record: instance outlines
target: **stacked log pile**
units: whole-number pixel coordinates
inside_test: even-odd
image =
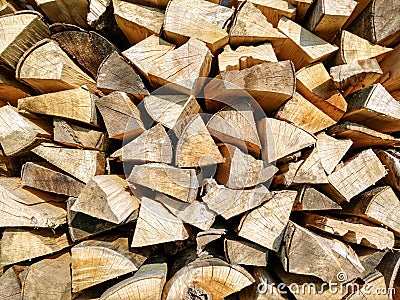
[[[352,299],[400,299],[400,151],[400,2],[395,0],[74,0],[0,0],[0,299],[48,300],[89,299],[159,300]],[[301,289],[302,284],[313,285],[317,290]]]

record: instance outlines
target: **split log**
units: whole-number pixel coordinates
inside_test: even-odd
[[[71,89],[63,91],[40,95],[23,98],[18,100],[18,109],[21,110],[33,113],[55,116],[77,121],[91,125],[97,125],[97,113],[95,107],[95,101],[97,96],[89,92],[87,88],[84,86],[75,89]]]
[[[316,148],[318,149],[318,153],[321,160],[322,165],[324,169],[327,174],[331,174],[350,148],[352,144],[352,140],[342,140],[336,139],[324,133],[317,134]]]
[[[6,266],[54,253],[71,246],[66,233],[60,230],[54,232],[48,229],[30,229],[10,228],[6,228],[3,233],[2,239],[0,245],[1,245],[0,258],[0,266]]]
[[[17,106],[18,99],[25,97],[30,96],[31,92],[26,86],[15,80],[14,76],[6,71],[0,68],[0,100],[6,103],[9,103],[14,106]]]
[[[258,123],[258,130],[262,147],[262,158],[269,162],[273,162],[284,157],[310,146],[314,145],[317,139],[312,135],[301,129],[284,121],[271,118],[263,118]]]
[[[296,7],[296,12],[295,19],[298,24],[302,23],[304,19],[314,0],[284,0],[295,7]]]
[[[337,121],[343,116],[347,108],[347,104],[341,93],[337,90],[333,81],[322,63],[316,63],[301,69],[296,74],[297,91],[322,111],[333,119]]]
[[[166,10],[164,25],[164,33],[167,39],[178,45],[186,43],[189,38],[195,38],[205,43],[212,53],[216,53],[217,50],[227,44],[229,39],[226,30],[227,25],[235,10],[202,0],[171,0]]]
[[[240,149],[232,145],[226,144],[219,148],[222,155],[225,159],[225,162],[218,165],[215,178],[218,183],[223,184],[228,188],[237,189],[241,189],[255,186],[261,183],[267,182],[278,170],[275,166],[264,161],[256,159],[250,155],[242,152]]]
[[[229,32],[229,44],[235,47],[242,45],[252,45],[265,42],[271,42],[275,48],[282,45],[286,37],[275,28],[273,26],[258,8],[250,1],[244,1],[240,6]]]
[[[391,147],[399,145],[400,139],[395,138],[390,135],[381,133],[368,128],[368,127],[354,123],[348,122],[344,122],[346,123],[336,125],[332,127],[328,130],[328,134],[329,134],[335,137],[342,138],[350,139],[353,143],[351,148],[354,149],[373,147],[375,146],[382,147]]]
[[[341,210],[341,206],[327,196],[316,189],[308,185],[304,185],[297,188],[296,189],[298,192],[293,208],[293,210],[298,211],[314,211],[335,210]]]
[[[126,144],[120,149],[113,153],[110,157],[115,157],[124,162],[156,162],[160,163],[171,164],[173,154],[171,141],[167,133],[161,124],[157,124],[157,125],[144,132],[136,138]]]
[[[328,176],[328,178],[330,185],[325,187],[328,194],[332,195],[332,199],[340,203],[345,201],[349,202],[354,197],[376,183],[377,181],[386,176],[387,172],[385,168],[381,163],[379,159],[371,149],[368,149],[351,158],[345,165]]]
[[[306,22],[305,27],[321,38],[328,42],[332,42],[332,41],[339,32],[346,21],[351,15],[357,5],[357,2],[353,0],[346,0],[338,2],[327,1],[323,0],[317,0],[315,4],[310,12],[310,15]]]
[[[265,1],[263,0],[239,0],[239,3],[246,1],[252,3],[255,7],[259,9],[267,19],[273,26],[273,27],[277,27],[278,23],[282,16],[286,17],[294,20],[296,12],[296,8],[286,1],[282,0]]]
[[[53,165],[61,169],[65,172],[71,175],[82,182],[88,182],[92,176],[104,174],[105,170],[105,154],[94,150],[88,150],[74,149],[59,147],[53,144],[48,144],[44,143],[31,150],[34,153],[38,155]]]
[[[31,189],[23,188],[20,178],[0,178],[0,190],[1,194],[0,201],[0,227],[24,227],[47,228],[55,228],[66,223],[66,212],[63,203],[59,203],[65,199],[62,197]]]
[[[357,5],[353,11],[351,15],[347,20],[346,22],[342,27],[342,29],[347,29],[352,22],[361,14],[372,0],[355,0],[357,1]]]
[[[45,39],[39,42],[26,51],[24,55],[19,61],[16,67],[16,78],[32,87],[34,89],[41,93],[48,93],[81,87],[79,86],[87,85],[90,91],[96,92],[96,82],[80,69],[68,56],[55,41]]]
[[[387,90],[387,91],[392,92],[400,89],[400,45],[398,45],[393,51],[384,56],[380,63],[383,73],[382,77],[379,80],[382,84]],[[400,98],[395,98],[398,99]]]
[[[268,259],[268,250],[256,244],[251,243],[243,241],[225,239],[224,243],[225,255],[228,262],[232,264],[242,265],[259,266],[266,266]]]
[[[31,115],[26,117],[18,113],[17,110],[10,106],[0,107],[0,143],[5,155],[10,156],[17,155],[28,151],[33,147],[34,147],[46,138],[50,138],[52,135],[52,129],[50,125],[35,116]]]
[[[197,39],[191,38],[184,44],[175,50],[172,50],[165,54],[158,62],[154,64],[149,73],[150,82],[155,87],[159,87],[169,83],[169,88],[173,89],[185,94],[195,94],[203,87],[204,79],[200,77],[207,77],[211,68],[212,54],[206,46],[206,44]]]
[[[8,270],[4,272],[0,278],[0,293],[5,300],[20,300],[21,298],[21,289],[20,284],[18,278],[15,273],[13,268],[9,268]]]
[[[164,95],[163,91],[159,94],[155,93],[145,98],[143,102],[146,111],[153,120],[161,124],[167,128],[170,129],[174,128],[176,124],[180,123],[184,120],[191,117],[192,115],[196,115],[202,113],[202,109],[194,96],[180,95]]]
[[[306,228],[315,229],[319,231],[333,235],[337,238],[350,243],[359,244],[368,247],[381,250],[394,247],[394,236],[392,232],[382,227],[366,225],[361,222],[354,222],[328,216],[321,216],[316,214],[306,213],[301,220],[301,224]]]
[[[239,236],[249,240],[276,252],[279,250],[285,229],[288,222],[291,211],[296,198],[297,193],[294,191],[280,191],[273,193],[273,197],[261,206],[246,214],[242,219],[238,228],[238,234]]]
[[[350,63],[332,67],[330,70],[330,74],[334,82],[336,87],[341,90],[344,97],[352,93],[354,93],[362,89],[371,85],[375,82],[382,76],[383,72],[380,67],[376,59],[363,59],[365,60],[354,61]]]
[[[341,213],[358,216],[366,219],[374,223],[381,224],[393,231],[397,237],[400,236],[400,226],[399,222],[400,210],[400,204],[399,200],[391,188],[387,186],[383,186],[372,189],[362,194],[355,198],[349,203],[343,206]]]
[[[324,237],[318,235],[290,221],[284,235],[284,243],[280,252],[280,257],[285,271],[292,273],[317,276],[326,282],[341,283],[340,278],[337,274],[346,274],[348,281],[358,278],[364,269],[356,254],[349,246],[338,240],[332,238]],[[307,263],[307,258],[311,260]]]
[[[188,232],[181,219],[178,218],[159,202],[145,197],[141,198],[141,205],[132,242],[131,247],[140,247],[152,245],[169,242],[186,240],[189,236]]]
[[[171,279],[167,282],[163,292],[162,299],[165,300],[189,299],[201,296],[205,299],[221,299],[241,290],[254,282],[253,277],[242,267],[235,265],[231,265],[217,258],[207,258],[195,261],[187,265],[174,274]]]
[[[72,262],[72,291],[75,293],[83,290],[100,283],[137,270],[147,258],[147,254],[129,250],[128,239],[120,237],[110,241],[105,241],[91,240],[85,241],[71,248]]]
[[[107,19],[107,12],[108,12],[112,2],[111,0],[89,0],[89,11],[87,15],[87,21],[90,27],[101,30],[105,26],[104,22],[105,23],[104,19]]]
[[[298,70],[314,62],[320,61],[324,60],[338,50],[338,47],[331,45],[286,17],[282,17],[279,22],[277,28],[288,37],[283,44],[278,50],[277,57],[278,55],[279,60],[292,60],[297,71]]]
[[[370,41],[374,44],[378,44],[384,46],[389,46],[397,44],[400,37],[400,7],[397,2],[392,0],[388,1],[378,0],[373,0],[365,9],[351,24],[347,29],[349,31],[361,37]]]
[[[175,45],[169,43],[163,40],[155,35],[153,35],[140,42],[126,50],[122,52],[122,55],[130,61],[138,70],[145,78],[149,79],[149,72],[158,61],[163,60],[163,58],[166,54],[175,49]],[[148,50],[151,49],[151,51]]]
[[[218,59],[219,71],[222,72],[234,70],[240,70],[251,67],[257,64],[260,64],[266,62],[278,62],[271,43],[266,43],[258,46],[248,46],[250,47],[242,46],[238,47],[234,52],[229,45],[225,46],[223,52],[218,55]]]
[[[17,66],[18,61],[30,47],[41,40],[50,36],[50,32],[48,27],[44,22],[41,15],[34,12],[24,11],[15,13],[11,15],[0,16],[0,36],[5,37],[0,48],[0,61],[14,70]]]
[[[166,282],[167,272],[167,263],[149,263],[141,266],[134,276],[128,278],[114,285],[105,291],[101,296],[99,300],[115,300],[120,299],[123,297],[140,300],[151,299],[161,299],[162,291]]]
[[[56,41],[63,50],[76,60],[79,65],[87,71],[95,78],[97,77],[98,69],[105,58],[107,58],[112,52],[117,51],[117,48],[105,38],[99,34],[93,31],[73,30],[66,30],[52,35],[51,38]],[[90,1],[91,4],[94,1]]]
[[[154,34],[159,36],[162,28],[165,16],[163,11],[156,8],[144,6],[124,1],[117,0],[113,0],[114,13],[115,19],[119,27],[132,45],[137,43]]]
[[[360,37],[345,30],[342,30],[341,35],[337,37],[337,42],[340,47],[335,58],[335,64],[337,65],[349,63],[356,61],[367,59],[377,58],[378,61],[380,61],[383,55],[393,50],[393,49],[384,47],[377,45],[373,44],[367,40]]]
[[[50,164],[38,162],[39,163],[27,162],[23,167],[21,177],[23,185],[29,187],[48,192],[64,195],[78,197],[84,187],[84,184],[64,173],[60,170],[55,168]]]
[[[394,189],[398,191],[400,191],[400,157],[398,153],[393,151],[391,151],[375,150],[376,155],[377,155],[381,162],[386,168],[388,172],[388,174],[383,180]]]
[[[288,187],[292,185],[297,171],[300,167],[304,161],[305,160],[300,160],[296,162],[290,162],[279,167],[279,173],[274,177],[273,181],[273,185],[274,187],[281,186]]]
[[[372,129],[385,133],[389,132],[400,131],[400,102],[393,98],[382,85],[378,83],[351,95],[346,99],[348,103],[348,109],[343,119],[346,120],[364,125]]]
[[[306,131],[310,133],[315,133],[327,128],[337,123],[336,121],[322,111],[316,106],[311,102],[306,99],[300,94],[296,92],[292,98],[280,107],[275,116],[275,118],[289,122]]]
[[[328,179],[323,167],[321,159],[319,155],[318,148],[314,148],[308,155],[308,156],[304,158],[304,162],[300,166],[296,173],[295,177],[293,179],[293,184],[324,184],[328,183]]]
[[[89,0],[76,0],[72,1],[58,0],[35,0],[35,2],[38,7],[46,16],[52,23],[61,23],[72,24],[77,25],[83,28],[89,28],[86,20],[89,9]]]
[[[71,291],[71,277],[70,273],[71,261],[71,255],[68,253],[52,258],[42,260],[29,266],[20,274],[20,278],[22,278],[22,288],[21,299],[33,299],[66,300],[72,298]]]
[[[375,249],[364,247],[360,247],[356,249],[356,252],[361,262],[365,269],[365,272],[361,275],[361,279],[366,277],[370,274],[376,271],[376,270],[378,266],[382,260],[384,258],[385,254],[389,252],[388,250],[382,251],[378,251]]]
[[[240,190],[230,189],[222,185],[218,185],[214,179],[206,179],[204,182],[206,194],[202,198],[209,208],[225,219],[229,219],[248,211],[258,206],[271,199],[272,195],[266,187],[262,185],[259,185],[254,188]]]
[[[197,255],[200,255],[206,247],[207,246],[211,243],[219,239],[224,235],[227,233],[226,229],[220,228],[221,229],[213,228],[208,229],[210,230],[205,231],[201,231],[197,234],[196,239],[197,251]]]
[[[180,169],[164,164],[151,163],[144,165],[138,165],[133,168],[128,180],[128,182],[134,185],[139,185],[156,191],[161,192],[185,202],[192,202],[196,199],[198,188],[200,185],[197,178],[195,169]]]
[[[79,196],[70,209],[76,212],[80,212],[96,218],[117,224],[120,224],[127,220],[128,218],[134,211],[139,209],[139,202],[137,198],[129,192],[128,183],[124,179],[117,175],[99,175],[91,178]]]
[[[95,100],[95,103],[104,121],[107,131],[109,137],[115,139],[121,140],[125,138],[131,138],[136,137],[145,131],[145,128],[139,112],[135,105],[125,92],[114,92]]]
[[[126,61],[117,52],[113,52],[103,61],[98,70],[97,83],[97,88],[107,94],[116,91],[124,92],[133,97],[139,99],[143,99],[143,97],[149,95],[148,91],[141,79]]]

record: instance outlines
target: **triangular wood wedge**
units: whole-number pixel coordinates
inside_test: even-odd
[[[16,68],[18,61],[29,48],[41,40],[50,36],[50,32],[48,27],[44,22],[41,15],[32,11],[25,11],[17,13],[11,15],[7,15],[0,17],[0,34],[3,38],[0,48],[0,61],[12,68]]]
[[[314,148],[308,156],[304,161],[297,171],[293,181],[294,184],[305,184],[303,183],[312,184],[324,184],[328,183],[328,180],[320,158],[318,148]]]
[[[127,181],[116,175],[99,175],[91,178],[79,196],[70,209],[74,211],[83,213],[99,219],[105,220],[117,224],[123,223],[133,212],[139,208],[139,202],[137,198],[130,193]]]
[[[125,60],[125,59],[116,52],[114,52],[105,59],[99,67],[98,71],[97,80],[97,88],[105,93],[109,93],[114,91],[118,91],[125,92],[130,95],[138,99],[143,99],[143,97],[149,95],[149,93],[142,80],[136,73],[133,69]]]
[[[47,93],[60,91],[79,87],[83,85],[87,85],[89,89],[94,92],[97,90],[95,81],[80,69],[68,56],[55,41],[46,39],[36,44],[29,49],[19,61],[16,70],[16,78],[30,86],[41,93]]]
[[[8,73],[7,71],[0,69],[0,100],[6,103],[9,103],[14,106],[17,106],[18,99],[30,96],[32,92],[24,85],[15,79],[15,77],[12,73]]]
[[[220,228],[210,228],[209,230],[205,231],[200,231],[196,236],[197,253],[198,255],[202,253],[205,248],[211,243],[219,239],[224,235],[226,234],[226,229]]]
[[[165,164],[151,163],[143,165],[138,165],[133,168],[128,180],[128,182],[134,185],[139,185],[156,191],[161,192],[185,202],[191,202],[195,200],[197,196],[197,192],[200,185],[197,178],[195,169],[182,169],[173,167]]]
[[[300,128],[283,121],[271,118],[263,118],[258,123],[258,129],[262,147],[262,158],[268,162],[272,162],[310,146],[316,143],[316,138]]]
[[[236,189],[241,189],[255,186],[261,183],[264,183],[271,179],[278,169],[273,165],[261,160],[257,160],[252,156],[243,152],[238,148],[232,145],[227,144],[220,147],[221,152],[226,161],[218,165],[217,171],[215,177],[218,183],[223,184],[229,188]]]
[[[20,300],[21,298],[21,291],[20,282],[13,268],[10,268],[2,274],[0,278],[0,293],[5,299],[10,300]]]
[[[296,187],[296,189],[298,192],[296,200],[294,205],[293,210],[300,211],[314,211],[337,210],[341,210],[341,206],[321,192],[316,189],[312,187],[307,185]]]
[[[143,197],[141,200],[141,206],[132,242],[131,247],[140,247],[162,243],[177,241],[181,241],[187,239],[189,235],[187,230],[181,219],[180,219],[174,215],[158,201]]]
[[[213,54],[220,48],[228,43],[228,34],[225,28],[228,24],[228,20],[232,17],[234,10],[203,0],[171,0],[167,6],[164,24],[164,33],[167,39],[178,45],[182,45],[190,38],[195,38],[206,43]]]
[[[300,160],[295,162],[290,162],[286,164],[279,166],[279,172],[273,179],[273,185],[274,187],[279,186],[290,187],[293,183],[293,181],[298,170],[302,164],[303,164],[304,160]]]
[[[266,266],[268,259],[268,251],[267,249],[256,244],[251,243],[237,240],[225,239],[224,244],[225,255],[229,263],[233,264],[253,266]]]
[[[392,151],[375,150],[375,152],[380,160],[381,160],[382,164],[384,164],[388,172],[388,174],[384,179],[384,181],[394,189],[398,191],[400,191],[400,156],[398,152]]]
[[[245,1],[240,6],[229,33],[229,44],[235,47],[242,45],[251,45],[263,42],[271,42],[276,47],[280,46],[285,41],[286,36],[278,31],[267,19],[258,8],[255,7],[251,1]]]
[[[273,197],[261,206],[246,214],[242,219],[238,228],[238,235],[269,249],[277,252],[281,244],[284,232],[296,198],[297,192],[293,191],[281,191],[273,193]]]
[[[204,82],[203,77],[207,77],[211,69],[212,55],[211,53],[204,43],[197,39],[191,38],[184,44],[175,50],[170,51],[154,64],[149,73],[149,78],[152,85],[158,87],[169,84],[169,88],[173,89],[185,94],[196,94],[201,88]]]
[[[164,128],[161,124],[157,124],[157,125],[147,130],[133,140],[124,145],[123,147],[112,154],[111,157],[116,157],[125,162],[131,161],[138,162],[156,162],[170,164],[172,161],[172,147],[170,138]]]

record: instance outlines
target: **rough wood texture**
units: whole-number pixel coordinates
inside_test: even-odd
[[[184,44],[191,37],[202,41],[208,46],[213,54],[220,48],[227,44],[229,39],[226,30],[228,23],[235,10],[202,0],[173,0],[169,2],[165,15],[164,28],[164,33],[167,39],[178,45]]]
[[[19,281],[17,276],[15,273],[13,268],[10,268],[2,274],[0,278],[0,293],[3,297],[6,300],[20,300],[21,298],[21,289]]]
[[[376,59],[366,59],[362,60],[356,61],[350,63],[332,67],[330,70],[330,74],[334,82],[336,87],[341,90],[344,97],[350,94],[358,91],[373,84],[375,82],[382,76],[383,72],[380,67]]]
[[[14,106],[17,106],[18,99],[25,97],[30,96],[31,92],[28,88],[19,82],[14,78],[13,74],[9,74],[6,70],[0,69],[0,97],[1,101],[7,102]]]
[[[273,185],[274,187],[279,186],[290,187],[293,183],[293,181],[297,172],[304,160],[300,160],[296,162],[290,162],[279,167],[279,172],[275,177],[273,181]]]
[[[355,0],[357,1],[357,5],[353,11],[351,15],[347,20],[346,23],[341,27],[344,29],[348,28],[351,23],[361,14],[372,0]]]
[[[312,211],[335,210],[340,210],[341,206],[325,195],[316,189],[312,187],[307,185],[302,186],[295,188],[298,192],[296,200],[293,207],[293,210],[308,211]]]
[[[243,217],[238,228],[238,235],[254,242],[262,246],[277,252],[279,249],[286,226],[297,194],[295,191],[280,191],[274,193],[272,198],[266,202],[266,203],[250,212]]]
[[[93,28],[97,28],[101,30],[104,25],[104,21],[103,20],[107,18],[107,14],[109,10],[110,4],[113,2],[110,0],[90,0],[89,11],[87,15],[87,21],[89,25]]]
[[[225,255],[229,263],[234,264],[242,265],[261,266],[266,266],[268,258],[268,250],[256,244],[251,243],[243,241],[225,239],[224,243]]]
[[[48,40],[43,40],[30,48],[19,61],[16,70],[16,78],[30,86],[41,93],[48,93],[77,88],[83,85],[87,85],[90,91],[96,91],[96,83],[74,63],[55,41]]]
[[[390,92],[400,89],[400,45],[397,45],[392,52],[385,55],[380,63],[383,73],[382,77],[379,80],[386,89]],[[398,99],[400,98],[395,98]]]
[[[400,191],[400,157],[398,152],[392,151],[375,150],[375,152],[382,163],[386,168],[388,172],[388,174],[384,179],[384,181],[394,189],[398,191]]]
[[[328,57],[337,51],[338,47],[331,45],[286,17],[282,17],[279,22],[277,28],[288,37],[280,48],[277,55],[280,60],[284,60],[291,59],[293,62],[297,70],[314,62],[325,60]]]
[[[0,3],[0,16],[4,15],[11,14],[17,11],[14,3],[10,2],[12,1],[1,0]]]
[[[275,28],[273,26],[257,7],[255,7],[253,3],[249,1],[246,1],[241,4],[230,29],[229,34],[229,44],[235,47],[242,45],[251,45],[266,42],[271,42],[276,47],[281,46],[286,37]]]
[[[380,83],[368,87],[356,93],[351,95],[347,98],[348,106],[347,112],[343,119],[346,120],[364,125],[377,131],[386,133],[400,130],[400,102],[393,98]]]
[[[319,155],[318,148],[314,148],[309,155],[305,157],[303,162],[298,169],[294,178],[293,179],[293,184],[305,184],[303,183],[312,184],[323,184],[328,183],[327,176],[322,165],[321,159]]]

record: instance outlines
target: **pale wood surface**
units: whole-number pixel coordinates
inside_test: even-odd
[[[328,183],[327,176],[323,167],[318,148],[317,147],[312,150],[310,154],[304,158],[304,162],[302,163],[297,171],[293,181],[294,184],[305,184],[303,183],[312,184],[323,184]]]
[[[296,200],[294,205],[293,210],[308,211],[312,211],[335,210],[340,210],[341,206],[321,192],[311,186],[307,185],[303,185],[295,188],[298,192]]]
[[[224,242],[225,254],[228,262],[232,264],[246,265],[255,266],[266,266],[268,258],[268,250],[265,248],[259,246],[259,245],[243,241],[227,239],[226,238]]]
[[[301,23],[306,15],[311,6],[314,2],[314,0],[284,0],[295,7],[296,7],[296,14],[295,19],[297,23]]]
[[[14,268],[10,268],[2,274],[0,278],[0,294],[7,300],[20,300],[21,298],[21,289],[19,281],[13,269]]]

